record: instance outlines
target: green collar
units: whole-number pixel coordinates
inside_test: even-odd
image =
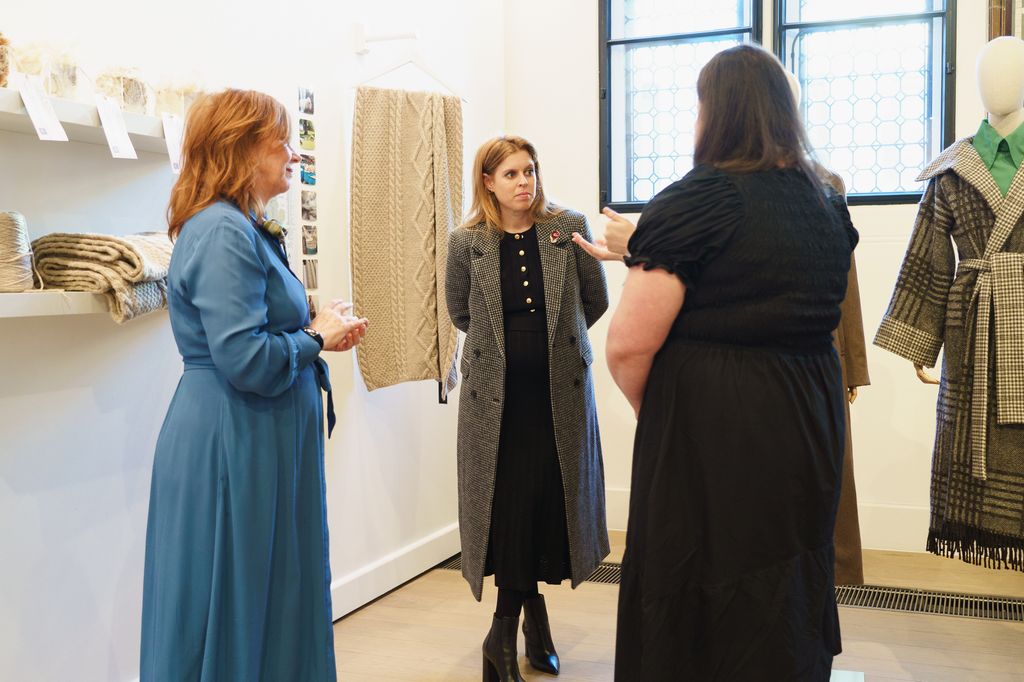
[[[983,120],[973,140],[973,145],[986,166],[991,170],[996,160],[997,153],[1002,142],[1006,141],[1014,166],[1019,168],[1024,160],[1024,123],[1004,138],[989,124],[987,120]]]

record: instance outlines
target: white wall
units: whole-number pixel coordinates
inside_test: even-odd
[[[533,0],[506,5],[506,130],[526,136],[538,145],[547,190],[554,198],[587,214],[599,234],[603,219],[599,214],[598,4],[589,0],[568,0],[555,4]],[[934,428],[935,389],[917,381],[911,364],[871,345],[868,356],[873,386],[862,389],[853,410],[856,474],[865,547],[921,551],[926,539],[931,451]],[[887,305],[916,213],[916,205],[852,207],[851,215],[862,236],[857,253],[866,337],[870,342]],[[635,421],[628,405],[616,389],[603,362],[594,363],[607,480],[610,528],[625,528]],[[984,113],[975,93],[974,59],[986,39],[986,14],[982,3],[961,3],[958,11],[956,120],[958,136],[973,133]],[[626,273],[620,266],[607,267],[613,311]],[[610,313],[590,331],[597,358],[602,358]],[[771,0],[765,0],[764,13],[769,30],[772,15]]]
[[[0,320],[0,598],[0,680],[129,680],[137,676],[144,539],[153,445],[181,370],[164,312],[118,327],[103,315]],[[465,97],[466,150],[501,128],[504,115],[502,10],[499,0],[365,3],[308,2],[293,9],[264,0],[209,3],[189,0],[142,17],[137,3],[109,0],[89,4],[45,1],[5,7],[3,32],[17,44],[43,40],[69,51],[95,76],[106,65],[139,66],[151,82],[168,76],[190,78],[211,88],[229,85],[267,90],[291,106],[298,84],[316,89],[316,104],[321,298],[348,296],[347,200],[352,88],[361,78],[410,53],[411,43],[374,44],[369,55],[357,58],[351,51],[352,22],[364,21],[369,34],[418,30],[421,58]],[[454,449],[457,393],[449,406],[438,406],[436,383],[407,384],[367,394],[355,371],[351,354],[331,358],[338,426],[326,450],[335,616],[340,616],[458,551]],[[147,154],[138,162],[110,160],[104,147],[40,142],[26,136],[0,132],[0,209],[24,212],[34,237],[55,230],[121,233],[162,227],[170,179],[166,157]],[[406,69],[374,84],[432,89],[430,80]]]

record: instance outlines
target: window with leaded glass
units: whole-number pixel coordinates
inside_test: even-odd
[[[760,37],[760,1],[744,0],[601,0],[601,203],[622,210],[637,210],[659,191],[688,172],[693,166],[694,128],[697,112],[696,80],[701,67],[719,51]]]
[[[927,163],[952,140],[953,0],[860,0],[851,3],[832,0],[776,0],[776,43],[781,62],[797,76],[802,88],[801,108],[810,140],[820,162],[844,178],[852,203],[916,201],[923,186],[915,179]]]

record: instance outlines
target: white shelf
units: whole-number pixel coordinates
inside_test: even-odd
[[[56,290],[42,290],[25,292],[0,292],[0,318],[33,317],[109,313],[105,297],[99,294],[79,292],[67,292]]]
[[[70,140],[106,146],[107,145],[96,106],[75,101],[51,98],[54,109]],[[146,116],[125,112],[124,116],[129,135],[136,150],[140,151],[167,154],[161,118]],[[36,134],[18,91],[10,88],[0,88],[0,130],[32,135]]]

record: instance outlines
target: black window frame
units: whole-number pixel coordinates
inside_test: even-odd
[[[698,38],[725,34],[750,33],[752,43],[762,44],[765,31],[763,20],[763,3],[759,0],[752,0],[750,29],[731,29],[630,38],[612,39],[610,33],[611,0],[599,0],[599,6],[599,198],[599,207],[607,206],[621,213],[640,213],[647,202],[610,202],[611,174],[611,75],[609,68],[611,50],[618,45],[633,43],[672,41],[682,38]],[[955,139],[956,67],[956,26],[957,0],[946,0],[945,10],[833,21],[798,22],[786,23],[785,18],[785,3],[793,0],[773,0],[772,42],[776,56],[784,62],[782,36],[786,30],[827,26],[876,25],[914,18],[943,17],[943,92],[941,96],[942,116],[942,148],[948,147]],[[922,192],[850,194],[847,202],[851,205],[919,204]]]
[[[646,201],[624,202],[610,202],[611,174],[611,100],[610,96],[611,76],[609,65],[611,51],[615,46],[637,43],[652,43],[677,41],[681,39],[697,39],[724,35],[749,34],[752,42],[761,44],[764,33],[762,0],[751,0],[751,13],[750,28],[733,28],[694,32],[663,34],[648,36],[612,39],[610,21],[612,0],[599,0],[599,94],[600,123],[599,174],[600,178],[599,199],[600,208],[606,206],[623,213],[639,213],[646,205]]]
[[[819,29],[825,27],[858,27],[884,25],[909,20],[943,18],[943,67],[945,72],[940,100],[942,108],[942,132],[941,147],[945,150],[955,139],[955,122],[956,18],[956,0],[946,0],[946,9],[935,11],[864,17],[843,20],[811,21],[786,23],[785,18],[786,4],[794,0],[773,0],[773,41],[774,51],[779,60],[786,64],[782,36],[787,30],[800,29]],[[873,193],[849,194],[846,201],[850,205],[882,205],[915,204],[920,202],[922,192],[885,193],[879,192]]]

